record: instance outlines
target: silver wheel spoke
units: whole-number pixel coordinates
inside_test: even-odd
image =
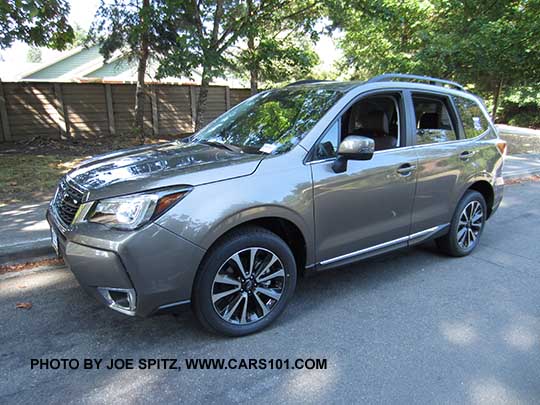
[[[264,277],[259,279],[258,281],[262,283],[263,282],[267,282],[265,281],[271,280],[277,277],[285,277],[285,272],[282,268]]]
[[[239,253],[236,254],[231,257],[231,258],[237,265],[241,273],[244,278],[247,278],[247,274],[246,273],[243,265],[240,258]]]
[[[475,214],[471,220],[471,223],[474,224],[482,220],[483,215],[480,211],[479,213]]]
[[[238,286],[242,285],[240,284],[242,283],[238,280],[234,279],[227,275],[222,275],[218,274],[215,279],[215,282],[223,284]]]
[[[473,243],[476,239],[476,234],[471,230],[469,230],[469,231],[471,235],[471,239]]]
[[[255,262],[255,258],[258,249],[255,248],[250,250],[250,259],[249,268],[249,272],[247,275],[247,276],[251,276],[253,273]]]
[[[243,295],[242,298],[244,302],[242,310],[241,318],[240,319],[240,323],[244,324],[247,323],[247,315],[248,303],[248,299],[247,295]]]
[[[238,295],[238,296],[231,308],[227,307],[225,312],[222,316],[224,320],[230,320],[231,317],[238,307],[240,303],[243,299],[243,297],[242,295]]]
[[[281,297],[281,293],[274,291],[274,290],[262,287],[257,287],[255,292],[259,292],[267,296],[276,300],[277,300]]]
[[[462,243],[465,235],[468,228],[464,227],[459,231],[458,230],[457,238],[459,243]]]
[[[225,291],[217,294],[213,294],[212,299],[214,303],[215,303],[221,299],[237,292],[240,291],[240,287],[237,287],[230,290]]]
[[[260,278],[262,276],[267,272],[270,268],[278,259],[276,255],[273,255],[269,263],[257,274],[256,279],[257,281],[261,281]]]
[[[254,295],[255,299],[262,311],[264,317],[269,311],[267,307],[263,301],[261,299],[257,291],[255,291],[253,295]]]

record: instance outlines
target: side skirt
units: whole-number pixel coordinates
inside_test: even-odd
[[[322,261],[312,266],[306,267],[307,272],[320,271],[353,263],[358,261],[406,247],[415,245],[444,235],[448,230],[450,223],[440,225],[403,237],[386,242],[333,258]]]

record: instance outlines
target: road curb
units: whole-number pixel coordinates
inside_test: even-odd
[[[24,262],[30,262],[49,258],[53,258],[56,256],[48,237],[35,242],[25,242],[5,247],[0,247],[0,266]]]

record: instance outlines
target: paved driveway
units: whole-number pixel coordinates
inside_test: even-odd
[[[439,255],[430,245],[402,251],[388,256],[302,280],[291,306],[272,328],[256,335],[238,339],[219,338],[203,332],[189,313],[176,318],[168,315],[147,319],[128,318],[101,307],[82,292],[69,272],[62,269],[0,280],[0,403],[103,403],[172,402],[195,403],[237,403],[252,400],[262,403],[378,402],[411,403],[539,403],[540,396],[540,182],[508,186],[503,206],[487,225],[480,248],[470,258],[452,259]],[[97,370],[30,370],[30,358],[115,358],[237,358],[327,358],[327,370]],[[34,304],[31,310],[15,309],[15,303],[29,300]]]

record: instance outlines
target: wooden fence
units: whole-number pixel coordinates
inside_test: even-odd
[[[130,130],[134,118],[135,84],[58,83],[54,82],[0,82],[0,142],[25,140],[38,136],[61,139],[76,138],[88,138],[126,133]],[[157,136],[186,134],[194,131],[195,113],[199,87],[195,85],[151,84],[148,88],[145,110],[145,133]],[[221,86],[210,86],[204,120],[209,122],[248,97],[250,93],[248,89],[232,89]]]

